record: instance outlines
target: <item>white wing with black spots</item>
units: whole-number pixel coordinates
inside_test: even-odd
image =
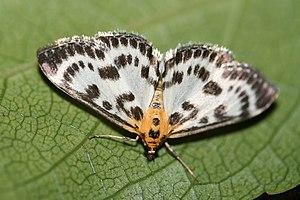
[[[109,32],[107,33],[98,33],[93,37],[79,36],[75,36],[71,38],[65,38],[58,40],[53,44],[38,50],[38,61],[43,73],[47,76],[50,81],[70,96],[86,104],[112,121],[127,129],[131,126],[128,122],[132,119],[141,120],[144,112],[148,107],[151,101],[158,80],[157,65],[160,54],[157,50],[153,49],[151,44],[147,42],[144,38],[135,34],[123,32]]]
[[[164,104],[166,112],[169,116],[170,138],[175,138],[197,133],[210,129],[239,121],[255,116],[259,114],[271,105],[277,96],[277,90],[270,84],[253,68],[246,64],[242,64],[235,60],[231,52],[224,48],[212,45],[204,44],[202,45],[189,45],[167,52],[165,60],[165,72],[163,73],[164,89]]]

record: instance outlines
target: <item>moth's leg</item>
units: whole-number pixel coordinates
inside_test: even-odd
[[[89,138],[89,139],[102,138],[110,139],[119,140],[133,142],[137,142],[139,138],[139,137],[138,135],[135,139],[133,138],[121,136],[107,135],[95,135],[90,137]]]
[[[181,163],[192,177],[197,180],[197,179],[193,172],[192,171],[184,161],[180,158],[172,147],[166,142],[164,143],[167,148],[176,159]]]

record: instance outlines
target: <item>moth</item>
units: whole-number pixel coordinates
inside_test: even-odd
[[[250,65],[238,62],[230,51],[225,48],[210,44],[189,44],[179,46],[175,49],[162,54],[156,49],[143,37],[136,34],[122,31],[100,32],[92,37],[82,36],[76,36],[69,38],[63,38],[37,51],[38,62],[43,73],[54,85],[71,97],[83,103],[115,124],[134,134],[136,138],[105,135],[96,135],[91,138],[112,138],[130,141],[136,141],[141,140],[145,147],[148,160],[154,159],[158,148],[163,145],[176,157],[191,175],[195,177],[192,171],[167,142],[167,139],[178,138],[200,133],[208,130],[242,121],[258,115],[268,108],[274,102],[278,95],[277,89]]]

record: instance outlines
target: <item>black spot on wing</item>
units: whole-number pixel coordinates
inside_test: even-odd
[[[182,52],[181,51],[177,51],[175,56],[175,60],[177,65],[181,62],[182,62]]]
[[[208,94],[218,96],[220,93],[221,95],[222,89],[219,85],[217,85],[219,84],[213,81],[210,81],[204,85],[202,89],[205,94]]]
[[[47,66],[50,68],[51,74],[55,74],[57,72],[58,68],[58,66],[56,66],[62,62],[62,59],[60,58],[58,58],[58,54],[53,52],[54,51],[50,49],[45,52],[38,52],[38,62],[41,67],[44,63],[45,63],[49,64]]]
[[[60,53],[60,48],[54,48],[56,49],[52,49],[54,50],[50,52],[52,53],[51,57],[56,64],[61,64],[62,63],[62,59]]]
[[[249,107],[249,98],[247,94],[246,96],[244,96],[241,100],[242,105],[241,109],[243,110],[247,110]]]
[[[72,83],[70,82],[72,82],[72,78],[71,77],[67,71],[65,71],[63,75],[65,81]]]
[[[132,63],[132,56],[133,55],[129,54],[127,56],[127,63],[130,64]]]
[[[180,84],[182,82],[183,78],[183,72],[178,71],[174,71],[172,79],[172,84]]]
[[[188,49],[184,51],[184,59],[183,57],[184,62],[185,62],[190,59],[193,53],[194,52],[190,49]]]
[[[188,115],[181,119],[179,123],[182,124],[188,121],[193,120],[194,120],[198,113],[198,109],[197,108],[193,108],[193,110],[192,108]]]
[[[100,60],[104,60],[105,56],[104,52],[102,50],[96,49],[95,51],[96,55]]]
[[[68,58],[68,56],[65,48],[64,47],[60,47],[56,50],[58,50],[57,53],[61,60],[62,58],[63,60]]]
[[[243,117],[248,117],[249,113],[249,97],[246,91],[241,91],[238,96],[238,97],[240,100],[242,106],[241,107],[241,112],[240,116]]]
[[[77,64],[75,63],[72,64],[72,70],[73,68],[74,72],[79,72],[79,68]]]
[[[99,39],[105,44],[106,44],[107,47],[110,48],[110,44],[109,37],[105,36],[101,36],[97,39]]]
[[[89,87],[85,88],[85,92],[86,92],[85,98],[90,99],[98,98],[100,95],[100,91],[97,85],[93,84],[92,85],[88,85],[88,86]]]
[[[129,117],[131,117],[132,116],[129,110],[125,108],[124,104],[127,102],[129,102],[134,101],[135,97],[131,92],[126,92],[128,93],[119,94],[121,95],[117,96],[116,101],[116,107],[117,109],[122,111]]]
[[[127,63],[126,56],[123,54],[122,54],[116,58],[115,57],[115,61],[114,61],[116,65],[120,70],[121,67],[125,67]]]
[[[169,123],[170,125],[174,125],[178,123],[181,119],[183,117],[182,114],[181,114],[177,112],[176,112],[172,114],[171,114],[169,118]]]
[[[134,48],[136,49],[137,47],[137,40],[135,38],[131,38],[130,41],[130,45]]]
[[[76,50],[77,54],[84,55],[85,51],[84,50],[83,45],[79,44],[75,44],[75,52]]]
[[[72,44],[70,44],[66,46],[66,50],[69,55],[70,56],[74,56],[75,54],[75,50],[74,43]]]
[[[112,109],[112,105],[107,101],[103,101],[102,103],[103,107],[107,110],[111,110]]]
[[[120,77],[118,70],[112,65],[104,67],[101,68],[98,68],[98,71],[101,78],[105,80],[106,79],[114,80],[114,81],[119,79]]]
[[[187,72],[188,75],[190,75],[192,71],[192,66],[189,66]]]
[[[205,81],[209,78],[210,72],[203,67],[204,66],[200,67],[197,63],[197,66],[196,64],[193,72],[196,77],[200,79],[204,82]]]
[[[131,65],[133,61],[132,55],[130,54],[126,55],[122,54],[118,56],[114,59],[114,61],[115,65],[119,68],[118,69],[122,68],[123,66],[123,68],[127,66],[127,64]],[[137,66],[138,66],[139,60],[136,56],[134,60],[134,65]]]
[[[142,66],[141,73],[141,77],[147,79],[149,76],[149,66]]]
[[[139,44],[139,48],[142,54],[145,55],[146,53],[146,48],[145,43],[141,42]]]
[[[75,77],[76,73],[78,73],[80,69],[78,65],[75,63],[72,64],[72,65],[67,68],[63,75],[65,81],[70,82],[71,84],[73,77]],[[79,64],[81,63],[79,60]]]
[[[79,65],[83,70],[85,67],[85,65],[83,61],[81,60],[79,61]]]
[[[127,92],[127,93],[120,94],[117,98],[117,104],[119,105],[123,105],[124,102],[129,102],[134,100],[135,98],[135,97],[131,92]]]
[[[235,90],[234,92],[237,93],[241,90],[241,87],[239,85]]]
[[[193,74],[196,76],[198,74],[200,67],[199,63],[198,65],[197,63],[194,68]]]
[[[94,68],[92,64],[90,63],[88,63],[88,68],[92,71],[94,71]]]
[[[249,69],[245,69],[243,70],[242,70],[240,75],[238,79],[241,80],[245,80],[249,77],[250,71]]]
[[[209,53],[210,53],[208,49],[203,49],[202,59],[203,58],[204,59],[208,57]]]
[[[152,48],[152,46],[148,45],[146,55],[150,60],[150,63],[153,64],[153,61],[156,59],[153,59]]]
[[[134,59],[134,65],[136,68],[139,64],[139,59],[140,58],[136,57]]]
[[[160,63],[158,62],[157,61],[156,68],[155,72],[157,77],[160,77],[161,73],[159,67]]]
[[[119,45],[119,40],[115,37],[111,37],[110,39],[112,47],[117,48]]]
[[[120,40],[120,41],[123,46],[127,46],[128,44],[128,40],[124,37],[123,36]]]
[[[213,62],[215,59],[217,55],[217,53],[216,52],[212,52],[210,55],[209,60],[211,62]]]
[[[143,112],[141,108],[137,106],[135,107],[131,107],[131,114],[135,120],[140,121],[143,117]]]
[[[208,123],[208,118],[209,117],[205,116],[201,118],[199,122],[199,123],[206,124]]]
[[[196,49],[194,52],[193,57],[196,58],[197,58],[201,56],[201,52],[203,52],[199,49]]]
[[[69,66],[66,70],[67,74],[68,74],[73,77],[75,76],[75,70],[71,67],[73,66]]]
[[[231,74],[230,75],[229,79],[232,80],[238,79],[236,78],[239,76],[239,72],[241,71],[237,70],[233,70]]]
[[[225,106],[221,104],[222,105],[220,105],[214,109],[214,116],[218,119],[222,119],[222,117],[226,114],[225,107]]]
[[[201,67],[198,74],[198,78],[202,80],[203,82],[207,80],[208,80],[210,73],[210,72],[203,67]]]
[[[192,110],[194,107],[195,106],[188,101],[184,101],[186,102],[182,103],[182,109],[186,111]]]
[[[214,114],[215,118],[219,121],[226,121],[232,119],[232,117],[230,116],[225,115],[227,114],[227,113],[225,105],[222,104],[220,105],[214,109]]]
[[[168,88],[176,84],[178,84],[182,83],[183,77],[183,72],[181,71],[174,71],[172,77],[171,81],[168,81],[164,82],[164,87],[167,88]]]
[[[95,54],[94,51],[90,46],[86,45],[84,48],[84,49],[86,53],[89,57],[94,59],[95,58]]]
[[[49,63],[48,60],[48,58],[45,52],[38,52],[38,62],[41,66],[43,63]],[[56,69],[57,71],[57,68]]]

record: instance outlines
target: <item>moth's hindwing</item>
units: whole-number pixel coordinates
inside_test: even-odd
[[[39,64],[43,72],[53,84],[72,97],[86,104],[110,120],[123,127],[128,130],[133,126],[130,122],[130,119],[141,120],[145,111],[148,107],[151,101],[158,78],[156,67],[160,55],[158,51],[152,49],[152,45],[142,37],[134,34],[122,32],[110,32],[106,33],[98,33],[94,37],[76,36],[69,38],[64,38],[57,41],[53,44],[38,50],[37,54]]]
[[[210,129],[230,124],[258,115],[266,109],[273,103],[277,96],[277,91],[275,87],[266,81],[255,69],[248,65],[237,62],[229,50],[212,45],[203,44],[201,45],[190,45],[181,47],[173,51],[167,52],[165,64],[166,68],[163,74],[164,86],[164,102],[166,111],[169,116],[170,131],[171,133],[170,138],[175,138],[197,133]]]

